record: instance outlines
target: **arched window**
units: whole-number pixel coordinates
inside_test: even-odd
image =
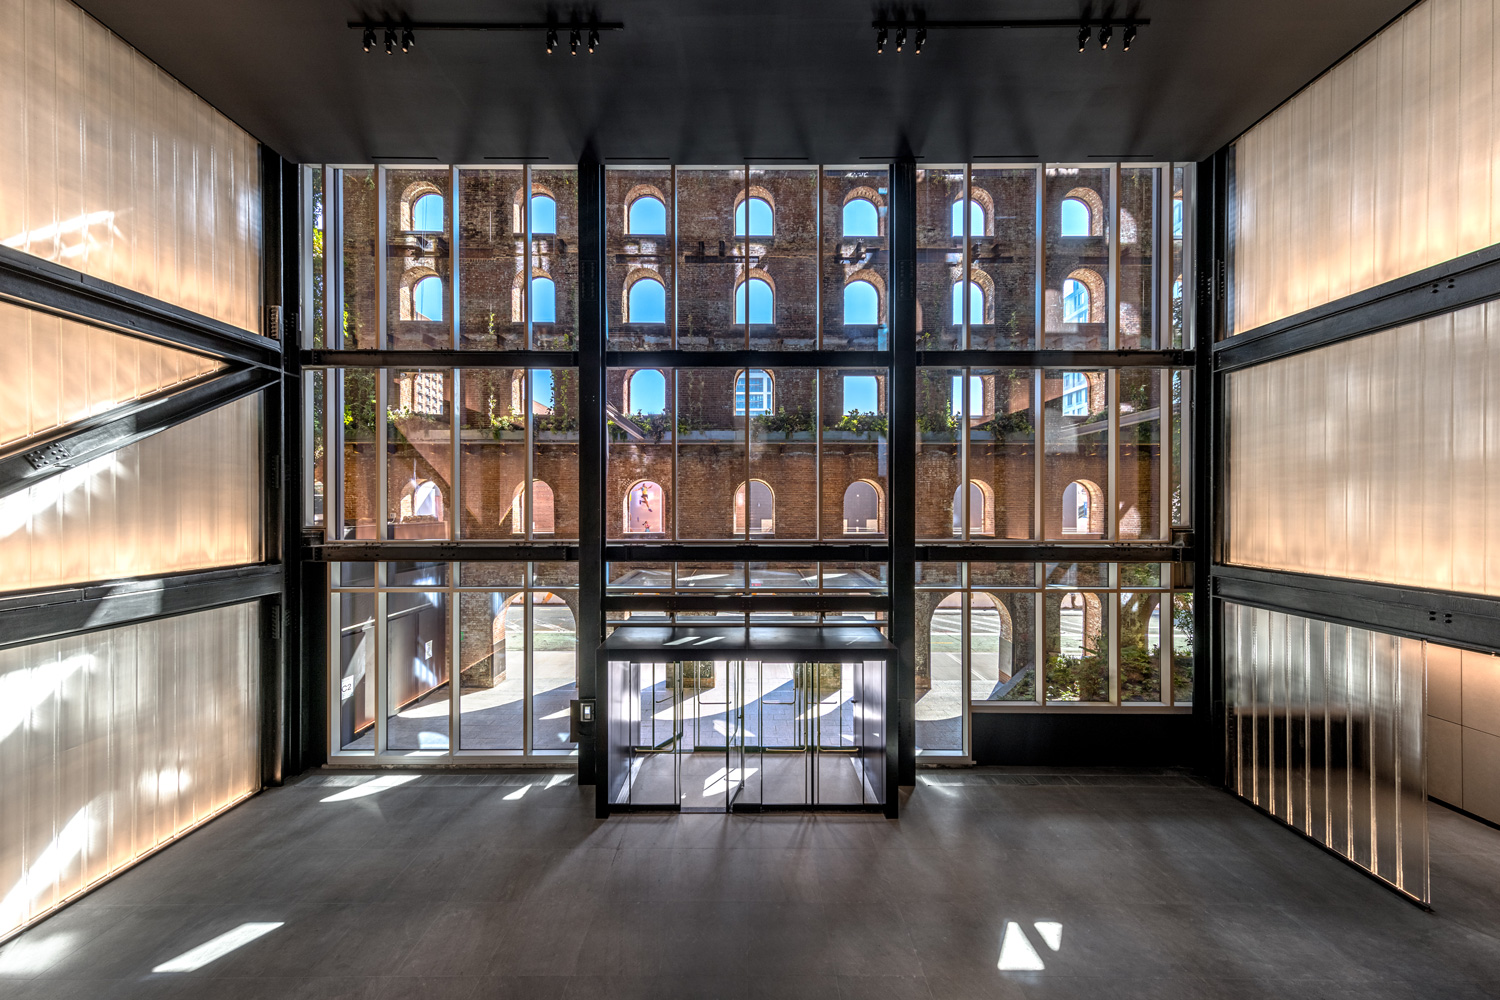
[[[773,211],[768,201],[760,197],[752,197],[741,201],[736,208],[735,219],[735,236],[771,236],[774,232],[774,222]]]
[[[874,202],[866,198],[853,198],[844,205],[842,217],[842,235],[849,237],[878,237],[879,232],[878,210]]]
[[[1009,611],[1001,600],[993,594],[975,593],[971,595],[970,614],[970,653],[971,689],[975,700],[990,700],[997,697],[1000,689],[1010,681],[1014,672],[1013,641],[1013,626]]]
[[[440,194],[428,193],[420,196],[412,205],[412,232],[442,232],[444,228],[444,201]]]
[[[414,479],[405,484],[400,502],[400,520],[404,521],[416,518],[428,518],[441,521],[443,513],[443,503],[441,491],[433,481],[424,479]]]
[[[628,492],[626,500],[626,521],[625,532],[630,533],[660,533],[664,531],[664,492],[659,484],[649,481],[642,481],[633,485]]]
[[[532,322],[537,323],[552,323],[556,321],[555,284],[551,278],[537,276],[531,280],[531,302]]]
[[[1069,484],[1064,490],[1062,504],[1062,533],[1067,534],[1085,534],[1090,533],[1092,499],[1088,486],[1076,481]]]
[[[879,325],[879,293],[874,284],[864,280],[852,280],[845,284],[843,298],[843,325]]]
[[[767,535],[774,534],[774,496],[768,484],[760,480],[751,480],[750,485],[749,522],[749,535]],[[739,536],[745,532],[746,520],[746,486],[742,484],[736,488],[734,506],[734,533]]]
[[[636,324],[664,324],[666,320],[666,290],[663,282],[654,278],[644,277],[633,282],[630,287],[628,297],[626,322]]]
[[[843,529],[845,535],[880,533],[881,496],[878,487],[870,482],[861,480],[852,484],[846,489],[843,500]]]
[[[549,485],[540,480],[532,480],[532,529],[534,534],[552,534],[555,530],[555,515],[554,494]],[[518,486],[513,498],[511,516],[513,534],[524,534],[524,498],[522,488]]]
[[[985,536],[993,533],[989,526],[992,522],[989,491],[981,483],[971,480],[969,484],[969,508],[968,515],[969,535],[974,536]],[[956,488],[953,498],[953,537],[962,537],[963,517],[961,487]]]
[[[1092,232],[1091,210],[1087,203],[1077,198],[1065,198],[1061,203],[1061,221],[1060,236],[1065,237],[1089,237]]]
[[[773,384],[770,374],[763,370],[740,371],[736,379],[735,392],[735,414],[753,416],[773,413]]]
[[[627,227],[629,235],[666,235],[666,207],[663,201],[655,196],[644,195],[631,202],[628,212]]]
[[[971,281],[967,282],[970,316],[970,323],[982,324],[985,316],[985,297],[983,288],[978,282]],[[952,287],[952,325],[960,325],[964,322],[963,307],[963,282],[955,282]]]
[[[977,200],[969,200],[969,233],[964,232],[963,201],[953,202],[951,209],[951,233],[952,237],[981,236],[986,233],[985,212],[983,205]]]
[[[743,324],[747,322],[747,300],[749,324],[768,325],[774,324],[774,292],[769,282],[761,278],[753,277],[738,286],[736,297],[736,324]]]
[[[1088,287],[1081,281],[1071,278],[1063,281],[1062,323],[1089,323],[1091,304]]]
[[[412,287],[412,302],[413,318],[422,321],[441,321],[443,317],[443,288],[441,279],[437,276],[429,275],[418,280]]]
[[[663,373],[657,370],[648,369],[638,371],[632,374],[627,385],[626,400],[627,411],[636,414],[657,414],[665,412],[666,383]]]
[[[533,235],[547,235],[556,233],[556,202],[551,196],[543,194],[534,194],[531,200],[531,231]]]

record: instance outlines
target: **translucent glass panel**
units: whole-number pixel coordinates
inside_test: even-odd
[[[1110,389],[1111,373],[1103,371],[1046,371],[1042,377],[1045,424],[1043,464],[1042,519],[1045,539],[1072,541],[1097,540],[1111,538],[1108,500],[1110,487],[1112,403]]]
[[[606,206],[608,314],[609,339],[612,350],[673,348],[676,317],[676,203],[672,168],[612,168],[606,171]]]
[[[10,389],[6,406],[0,412],[0,447],[10,446],[92,416],[103,414],[126,403],[160,393],[224,369],[224,363],[186,351],[0,301],[0,370],[7,372]]]
[[[1500,204],[1492,165],[1500,154],[1495,83],[1495,0],[1425,0],[1246,133],[1234,146],[1235,191],[1232,263],[1232,330],[1243,332],[1500,241]]]
[[[1163,213],[1165,171],[1159,167],[1122,167],[1119,171],[1117,334],[1118,347],[1124,349],[1151,349],[1157,347],[1158,317],[1162,295],[1159,275],[1168,269],[1158,267],[1161,246],[1158,225]]]
[[[824,349],[879,350],[889,349],[888,281],[889,267],[888,231],[889,181],[887,170],[824,168],[822,177],[821,200],[821,345]]]
[[[742,285],[736,292],[736,313],[741,311],[740,299],[748,298],[746,316],[750,348],[766,350],[812,349],[818,347],[819,217],[819,174],[816,168],[751,168],[748,172],[748,209],[737,205],[735,232],[745,240],[750,287],[747,293]],[[770,310],[757,305],[758,288],[768,288],[772,298]]]
[[[1119,422],[1116,465],[1116,538],[1123,540],[1161,539],[1167,535],[1163,506],[1166,500],[1163,460],[1163,403],[1168,387],[1169,372],[1162,369],[1122,369],[1117,372]]]
[[[325,207],[337,221],[337,239],[328,241],[335,253],[329,260],[329,283],[333,292],[330,311],[331,322],[326,339],[331,348],[375,350],[380,347],[381,310],[379,296],[380,199],[376,186],[377,171],[371,167],[333,171],[332,199]]]
[[[578,189],[577,170],[570,168],[531,168],[531,196],[529,202],[530,243],[528,297],[527,306],[532,329],[532,348],[539,350],[574,350],[577,346],[579,258],[578,253]]]
[[[19,590],[259,562],[264,557],[262,399],[258,393],[226,405],[0,499],[0,590]]]
[[[461,537],[476,539],[523,540],[530,522],[526,515],[529,456],[527,411],[530,393],[527,370],[521,369],[463,369],[459,375],[461,403],[459,416],[461,504],[459,529]]]
[[[1492,595],[1500,594],[1500,370],[1500,305],[1483,305],[1235,372],[1227,376],[1226,409],[1228,424],[1227,561],[1241,565]]]
[[[452,373],[448,370],[386,370],[386,393],[385,451],[387,458],[385,537],[395,539],[445,539],[451,536],[453,500],[453,396]]]
[[[449,348],[453,347],[452,171],[437,169],[387,169],[383,172],[385,241],[385,313],[387,320],[387,346],[394,350],[414,350],[426,348]]]
[[[259,604],[249,603],[0,651],[0,688],[7,692],[5,722],[0,748],[0,887],[0,934],[9,934],[258,789],[259,779],[261,628]]]
[[[1424,903],[1431,900],[1427,836],[1427,771],[1424,763],[1426,666],[1422,642],[1225,602],[1222,607],[1229,784],[1235,792],[1277,818]]]
[[[379,419],[381,369],[351,368],[329,372],[329,383],[333,390],[329,397],[330,452],[338,464],[326,483],[335,490],[330,496],[331,509],[340,513],[334,536],[344,539],[373,540],[377,535],[377,524],[382,512],[380,496],[380,466],[383,450],[380,446],[383,422]]]
[[[0,127],[9,138],[0,157],[0,243],[254,332],[261,332],[261,199],[258,142],[68,0],[16,0],[0,9]]]
[[[1115,205],[1110,168],[1053,166],[1046,169],[1043,205],[1045,265],[1044,301],[1045,347],[1057,349],[1101,349],[1109,347],[1109,283],[1112,271],[1110,264]]]
[[[970,172],[970,197],[976,204],[968,214],[969,280],[979,286],[977,297],[971,290],[968,300],[968,348],[980,350],[1028,349],[1036,348],[1037,286],[1037,224],[1038,174],[1035,168],[974,168]]]
[[[950,350],[963,348],[964,323],[972,297],[983,293],[977,280],[964,281],[965,235],[982,227],[983,210],[979,203],[966,199],[967,185],[965,168],[956,167],[929,167],[917,171],[916,197],[917,285],[917,341],[919,350]]]
[[[499,167],[459,170],[457,220],[458,326],[461,348],[489,350],[527,349],[526,326],[528,285],[524,279],[526,246],[525,231],[525,167]]]
[[[918,370],[916,380],[917,458],[916,462],[917,504],[915,515],[916,537],[920,539],[952,539],[956,530],[961,536],[965,528],[964,509],[962,450],[964,438],[959,434],[965,408],[978,393],[976,385],[963,368],[924,368]]]
[[[606,381],[608,460],[605,513],[607,538],[801,540],[882,537],[887,532],[888,418],[885,371],[877,369],[610,369]]]
[[[775,210],[761,194],[752,206],[746,196],[748,182],[745,168],[731,168],[677,169],[676,178],[678,247],[681,261],[677,274],[677,346],[684,349],[744,348],[747,343],[747,325],[775,325],[755,320],[775,319],[774,286],[747,261],[746,230],[757,236],[774,236]]]
[[[332,609],[339,635],[338,652],[331,650],[335,705],[333,723],[333,752],[425,757],[472,750],[505,753],[571,753],[570,701],[577,697],[577,565],[570,563],[342,563],[333,576]]]

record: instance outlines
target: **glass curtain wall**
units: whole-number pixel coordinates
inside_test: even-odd
[[[330,720],[335,755],[455,758],[469,751],[507,755],[573,755],[577,748],[570,736],[570,701],[577,697],[578,564],[541,562],[382,563],[333,563],[329,638],[338,686]]]

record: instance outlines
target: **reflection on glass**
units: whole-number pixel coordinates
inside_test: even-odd
[[[457,209],[459,256],[459,327],[461,349],[506,350],[527,348],[526,299],[528,288],[523,280],[525,244],[522,199],[526,173],[521,167],[468,168],[459,171],[459,202]]]
[[[1046,371],[1043,378],[1045,433],[1043,508],[1044,538],[1063,540],[1102,539],[1108,537],[1107,491],[1109,482],[1110,404],[1107,373],[1100,371],[1076,372]]]
[[[525,661],[525,598],[521,591],[483,592],[464,592],[458,595],[460,622],[460,720],[461,748],[468,750],[522,750]]]
[[[309,506],[304,511],[304,523],[310,525],[321,525],[325,523],[327,490],[328,457],[326,453],[327,437],[327,390],[329,373],[321,369],[311,369],[307,373],[310,380],[312,401],[308,432],[310,444],[305,457],[310,474],[311,490],[308,498]]]
[[[380,369],[339,369],[342,423],[342,469],[334,481],[340,484],[343,501],[339,538],[373,540],[376,536],[379,499],[379,449],[383,423],[379,418],[377,387]]]
[[[961,414],[966,395],[961,388],[965,374],[963,369],[922,368],[917,371],[916,404],[918,439],[916,478],[929,502],[919,503],[916,513],[916,534],[919,539],[952,539],[955,524],[964,525],[964,507],[960,485],[960,446],[958,430],[964,419]],[[958,504],[952,503],[955,496],[959,497]]]
[[[1193,595],[1189,593],[1172,594],[1172,655],[1173,699],[1177,705],[1191,705],[1193,701],[1194,669],[1194,647],[1195,627]]]
[[[1119,634],[1118,647],[1119,695],[1121,702],[1161,702],[1162,621],[1161,608],[1162,594],[1122,592],[1119,596],[1118,629]]]
[[[954,287],[960,288],[958,302],[964,303],[964,226],[968,225],[977,233],[989,228],[990,216],[978,202],[971,204],[967,217],[964,208],[966,181],[963,167],[931,167],[917,170],[916,188],[917,242],[917,336],[919,350],[960,349],[963,345],[963,321],[953,322]],[[968,280],[979,283],[990,279],[972,270]]]
[[[888,174],[887,170],[824,170],[821,197],[822,227],[822,348],[827,349],[875,350],[889,348],[887,297],[889,264],[886,236],[886,219],[889,203]]]
[[[1085,591],[1049,592],[1044,595],[1045,677],[1047,702],[1108,702],[1110,698],[1108,635],[1105,595]]]
[[[578,273],[577,206],[577,173],[575,169],[531,168],[531,240],[529,264],[530,293],[528,302],[532,324],[532,348],[538,350],[571,350],[576,346]]]
[[[390,592],[386,597],[386,647],[387,747],[399,751],[446,751],[449,747],[449,635],[448,594],[441,592]]]
[[[441,349],[454,347],[450,302],[452,290],[452,243],[447,208],[451,203],[451,170],[387,168],[384,172],[386,227],[385,253],[386,281],[386,317],[389,349],[397,350]]]
[[[571,701],[577,697],[577,640],[575,610],[577,606],[577,591],[535,592],[531,609],[531,672],[532,750],[537,751],[563,751],[576,749],[576,744],[569,740]]]
[[[1117,320],[1118,346],[1123,349],[1152,349],[1158,346],[1157,334],[1160,291],[1157,268],[1159,254],[1157,221],[1161,201],[1162,169],[1157,167],[1120,167],[1119,216],[1118,309]]]
[[[1103,349],[1108,347],[1108,318],[1109,242],[1113,205],[1109,168],[1056,166],[1047,168],[1043,212],[1045,227],[1045,281],[1043,305],[1047,349]]]
[[[373,729],[376,711],[375,598],[373,594],[336,594],[339,620],[339,675],[338,679],[339,745],[340,750],[374,750]]]
[[[1117,539],[1158,539],[1164,537],[1166,529],[1161,508],[1162,442],[1162,369],[1121,369],[1118,375],[1119,393],[1119,434],[1117,468]]]
[[[341,322],[336,322],[335,327],[342,337],[342,343],[333,345],[348,350],[367,350],[379,348],[378,266],[379,262],[378,198],[376,188],[376,171],[372,169],[347,169],[337,171],[339,204],[339,265],[336,279],[337,303],[341,310]]]
[[[735,385],[739,373],[732,369],[684,369],[676,372],[678,408],[677,431],[677,521],[679,538],[697,540],[722,540],[734,537],[746,538],[748,527],[762,528],[768,522],[774,534],[774,495],[764,481],[747,497],[746,428],[748,417],[735,415]],[[771,385],[775,406],[783,405],[776,395],[782,387]],[[747,512],[744,505],[747,501],[755,508]],[[768,533],[756,531],[763,538]]]
[[[916,745],[919,751],[961,751],[963,747],[963,606],[962,593],[948,593],[932,611],[929,639],[925,664],[919,659],[917,672]]]
[[[1032,168],[972,168],[971,173],[971,220],[968,235],[971,283],[980,290],[983,299],[969,310],[969,348],[981,350],[1027,349],[1035,348],[1036,312],[1036,221],[1037,171]]]

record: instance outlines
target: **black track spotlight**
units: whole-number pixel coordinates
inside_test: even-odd
[[[876,49],[877,55],[882,54],[887,43],[888,33],[886,27],[880,27],[877,32],[877,38]]]
[[[414,46],[414,35],[412,29],[408,27],[402,29],[401,40],[401,49],[403,53],[408,53]]]
[[[920,55],[926,40],[927,30],[925,27],[919,27],[916,32],[913,51],[915,55]]]
[[[599,44],[600,38],[598,30],[591,28],[588,35],[587,42],[587,50],[590,54],[594,53],[596,48]]]
[[[898,54],[901,53],[905,44],[907,35],[906,28],[903,26],[898,28],[896,36],[896,41],[895,50]]]
[[[552,54],[558,43],[558,35],[556,29],[549,27],[546,33],[546,54]]]
[[[375,45],[377,40],[375,31],[372,27],[366,26],[363,31],[363,51],[368,53]]]
[[[1087,24],[1081,24],[1078,30],[1078,51],[1081,53],[1085,51],[1091,36],[1091,30]]]
[[[393,55],[396,47],[397,37],[395,29],[389,27],[385,29],[384,39],[386,54]]]
[[[570,54],[576,56],[580,46],[581,38],[580,31],[576,28],[571,30],[570,35]]]
[[[1136,25],[1132,23],[1126,26],[1123,34],[1122,43],[1122,50],[1129,52],[1136,37],[1137,31]]]
[[[1100,46],[1101,50],[1107,50],[1112,37],[1112,26],[1107,23],[1101,27],[1099,35]]]

